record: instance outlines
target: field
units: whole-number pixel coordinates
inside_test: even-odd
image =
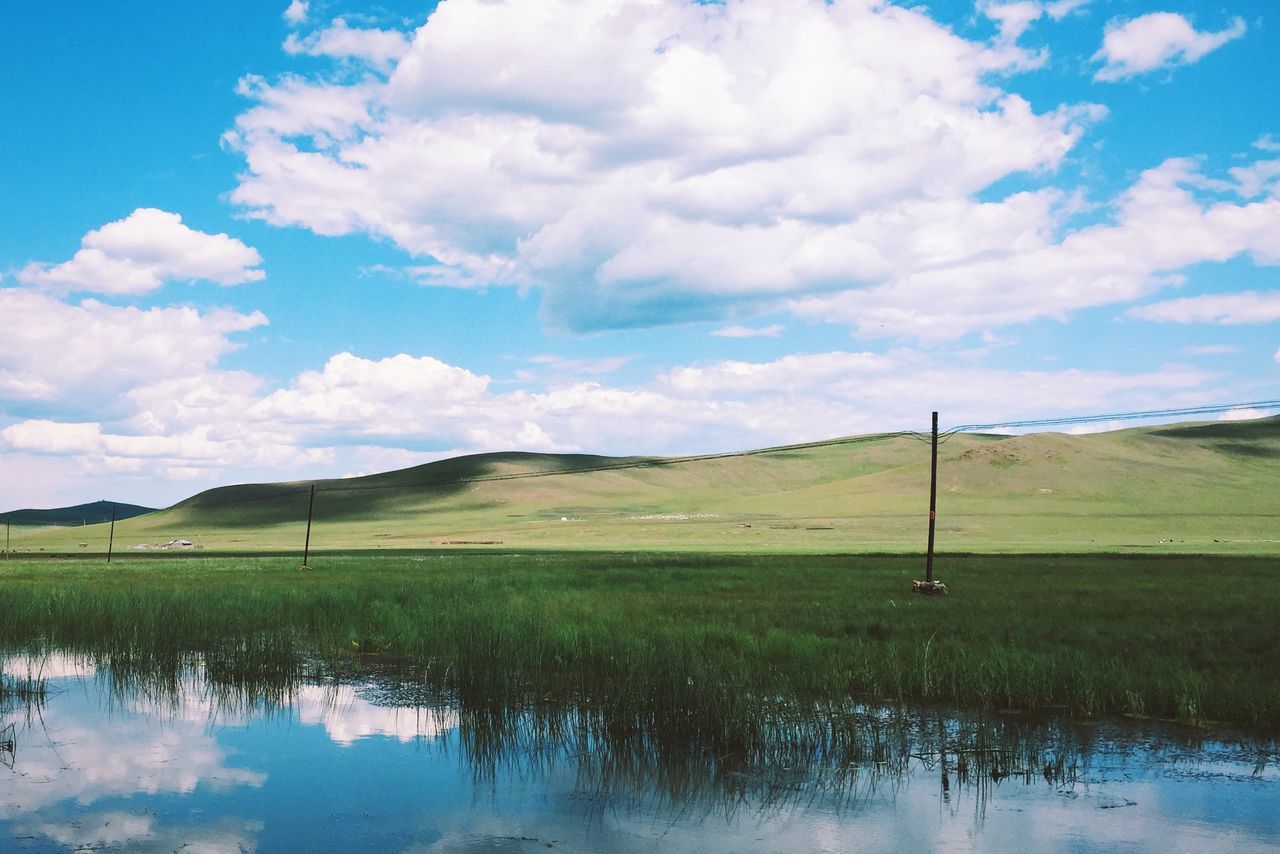
[[[760,730],[761,716],[843,706],[854,700],[946,704],[988,710],[1065,710],[1081,716],[1122,714],[1234,722],[1270,731],[1280,727],[1280,629],[1274,618],[1280,604],[1274,557],[940,555],[937,573],[955,587],[950,597],[922,598],[907,591],[920,572],[919,556],[766,556],[627,553],[456,553],[322,556],[310,572],[298,572],[296,558],[139,557],[111,567],[84,560],[11,560],[0,564],[0,645],[61,648],[110,659],[119,670],[175,667],[193,652],[203,656],[211,676],[231,683],[296,672],[301,652],[340,667],[368,660],[400,661],[424,684],[472,703],[575,703],[618,721],[728,744]]]

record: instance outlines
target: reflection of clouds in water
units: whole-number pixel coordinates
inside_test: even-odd
[[[254,719],[278,713],[284,717],[295,717],[301,724],[321,726],[332,741],[344,747],[362,738],[382,735],[405,743],[418,738],[435,738],[458,727],[458,716],[454,710],[398,706],[376,705],[363,696],[364,686],[334,683],[292,685],[279,699],[286,708],[274,710],[260,703],[210,689],[200,667],[192,666],[178,680],[179,691],[150,696],[129,691],[115,701],[133,713],[164,721],[211,726],[244,726]]]
[[[1038,781],[1028,785],[1009,779],[996,786],[983,810],[973,790],[952,789],[950,809],[937,810],[937,788],[917,779],[932,798],[914,796],[899,803],[896,818],[897,826],[914,828],[919,850],[939,850],[1068,852],[1086,850],[1124,850],[1198,853],[1206,851],[1275,852],[1277,840],[1275,824],[1266,819],[1267,792],[1274,795],[1274,786],[1235,789],[1234,798],[1214,789],[1215,783],[1171,783],[1158,764],[1150,773],[1130,766],[1121,774],[1105,775],[1088,782],[1056,787]],[[1190,806],[1201,801],[1232,802],[1231,809],[1248,809],[1247,802],[1256,798],[1262,822],[1223,821],[1206,819]]]
[[[349,746],[361,738],[382,736],[394,738],[403,743],[419,738],[435,738],[455,728],[458,723],[457,713],[450,710],[376,706],[362,697],[355,687],[347,685],[305,685],[299,687],[294,698],[295,711],[301,723],[323,726],[329,738],[338,745]]]
[[[160,826],[153,814],[136,815],[120,811],[108,811],[93,813],[58,814],[55,809],[32,820],[14,824],[14,836],[47,839],[69,850],[96,850],[102,848],[124,848],[131,852],[168,852],[179,851],[190,854],[255,851],[257,846],[257,837],[263,826],[261,822],[222,819],[205,826]]]
[[[0,819],[10,819],[70,798],[85,806],[106,798],[144,794],[189,793],[202,784],[224,789],[237,786],[261,787],[267,778],[262,773],[226,766],[226,752],[204,726],[181,722],[162,723],[122,710],[104,711],[83,683],[67,680],[60,692],[41,708],[40,713],[17,722],[15,768],[7,774],[4,799],[0,800]]]
[[[335,824],[292,828],[298,817],[297,767],[272,763],[306,745],[305,773],[337,766],[350,786],[308,788],[307,815],[339,817],[348,829],[354,815],[393,823],[387,837],[418,852],[455,850],[524,851],[550,843],[559,851],[750,850],[811,851],[876,850],[1066,851],[1087,849],[1275,851],[1280,832],[1272,814],[1280,773],[1264,766],[1258,779],[1240,750],[1166,746],[1126,753],[1102,743],[1073,786],[1011,780],[982,789],[954,781],[944,803],[937,769],[916,768],[909,777],[856,780],[849,797],[836,803],[814,798],[803,774],[722,795],[681,800],[680,791],[703,793],[707,786],[663,790],[663,775],[643,765],[637,783],[583,766],[584,754],[568,746],[543,755],[520,748],[491,762],[490,777],[469,779],[451,749],[418,751],[410,763],[397,764],[397,745],[456,734],[460,725],[456,712],[375,705],[378,694],[364,686],[332,683],[295,686],[287,692],[288,707],[275,711],[260,702],[230,703],[192,671],[182,681],[181,694],[103,696],[111,684],[104,678],[58,678],[42,714],[20,722],[16,771],[0,770],[0,849],[9,834],[37,837],[34,847],[118,846],[133,851],[234,851],[272,845],[281,824],[320,846],[335,844]],[[252,729],[239,743],[265,746],[254,764],[273,773],[229,767],[228,753],[214,737],[231,725]],[[30,664],[32,675],[64,673],[82,677],[90,668],[73,658],[47,655]],[[169,802],[200,789],[176,818],[152,811]],[[798,794],[768,803],[773,782]],[[198,805],[203,825],[184,826],[190,805]],[[469,755],[465,736],[441,742]],[[244,817],[210,818],[227,809]]]
[[[0,671],[9,677],[20,680],[41,679],[47,680],[72,677],[87,677],[93,675],[95,671],[91,662],[84,657],[58,652],[41,654],[32,654],[24,653],[0,656]]]
[[[1273,817],[1275,785],[1264,780],[1251,784],[1240,776],[1243,764],[1236,764],[1226,792],[1221,779],[1171,783],[1167,766],[1158,762],[1148,770],[1131,767],[1088,783],[1059,787],[1037,780],[1009,779],[989,788],[985,804],[974,786],[959,787],[953,776],[949,802],[943,802],[938,772],[917,770],[904,785],[876,790],[842,806],[809,808],[803,802],[774,810],[743,801],[730,819],[721,813],[629,800],[615,791],[580,792],[574,788],[574,774],[547,774],[544,798],[523,810],[507,808],[497,815],[463,811],[441,817],[435,825],[442,838],[408,849],[416,854],[441,851],[521,851],[552,842],[557,850],[626,852],[664,850],[1072,852],[1086,850],[1164,851],[1189,854],[1206,851],[1275,852],[1280,831]]]

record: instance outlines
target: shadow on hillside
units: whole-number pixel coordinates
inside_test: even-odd
[[[1206,424],[1179,426],[1151,430],[1149,435],[1171,438],[1199,440],[1233,440],[1237,441],[1280,440],[1280,415],[1263,419],[1219,422]],[[1241,449],[1234,452],[1243,453],[1253,452]],[[1267,453],[1253,455],[1271,455]]]
[[[355,478],[316,481],[314,521],[335,522],[374,518],[385,520],[420,516],[422,505],[447,502],[476,484],[525,480],[546,476],[660,464],[660,460],[637,457],[607,457],[592,455],[551,455],[515,452],[463,456],[391,472]],[[306,520],[311,482],[274,484],[252,484],[224,487],[203,492],[170,508],[175,512],[200,518],[201,524],[226,527],[265,526]],[[483,509],[500,505],[498,501],[475,500],[462,504],[450,502],[450,510]]]

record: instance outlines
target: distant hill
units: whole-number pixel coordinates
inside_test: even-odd
[[[34,526],[46,525],[69,526],[89,525],[111,521],[113,508],[116,520],[120,521],[154,512],[156,508],[151,508],[130,504],[103,500],[95,502],[60,508],[48,509],[23,509],[0,513],[0,523],[8,522],[13,525]]]
[[[901,437],[869,437],[710,458],[660,458],[512,453],[469,455],[382,474],[316,482],[311,549],[422,549],[481,545],[515,549],[657,549],[802,552],[921,551],[927,529],[929,454],[928,443]],[[1082,435],[1047,433],[1016,436],[960,434],[947,438],[939,449],[938,548],[945,551],[1055,552],[1088,551],[1248,552],[1280,555],[1280,417],[1247,421],[1175,424]],[[116,543],[155,544],[182,537],[206,549],[237,551],[301,550],[305,536],[310,482],[236,485],[207,491],[158,512],[117,525]],[[105,548],[105,531],[33,537],[21,547],[35,549]]]

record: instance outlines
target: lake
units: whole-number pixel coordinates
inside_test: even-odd
[[[386,670],[234,687],[209,679],[197,662],[163,674],[120,673],[103,661],[48,652],[3,659],[10,690],[0,709],[0,850],[257,851],[1012,851],[1273,851],[1280,847],[1280,775],[1275,744],[1219,730],[1130,722],[1094,723],[861,707],[849,710],[851,733],[839,750],[795,727],[780,724],[766,750],[744,757],[706,755],[689,745],[597,721],[581,709],[464,705]],[[42,679],[43,694],[16,696],[14,679]]]

